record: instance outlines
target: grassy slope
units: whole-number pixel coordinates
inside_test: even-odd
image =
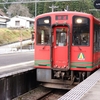
[[[0,28],[0,45],[7,44],[13,42],[20,41],[21,35],[22,33],[22,40],[23,40],[31,38],[31,33],[30,35],[31,31],[32,30],[26,29],[10,29],[4,28]]]

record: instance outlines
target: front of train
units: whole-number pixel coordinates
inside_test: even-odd
[[[87,36],[88,39],[89,37],[89,19],[84,17],[74,16],[74,14],[72,13],[67,13],[63,12],[57,13],[59,12],[52,12],[54,13],[44,14],[37,17],[36,16],[35,29],[35,68],[37,68],[37,81],[38,81],[42,82],[42,86],[43,85],[46,87],[56,88],[67,89],[74,83],[77,84],[77,82],[75,83],[76,78],[78,80],[79,76],[78,78],[79,75],[76,74],[77,72],[75,68],[74,68],[72,64],[76,62],[80,63],[85,61],[84,58],[83,54],[86,55],[88,51],[87,50],[84,54],[83,52],[86,48],[89,50],[88,43],[80,44],[80,41],[77,41],[77,39],[81,39],[83,37]],[[81,26],[76,24],[76,23],[80,24],[82,23],[82,19],[84,23]],[[77,59],[73,56],[78,56],[79,54],[79,58]],[[86,26],[83,30],[82,29],[84,25]],[[88,25],[87,27],[86,25],[86,24]],[[82,31],[83,31],[84,32],[79,32]],[[86,29],[86,34],[85,32]],[[82,37],[77,37],[80,36]],[[81,70],[82,71],[84,68]],[[73,34],[74,32],[74,36]],[[85,34],[82,34],[83,33]],[[81,67],[82,69],[82,66]],[[78,69],[79,71],[79,68]],[[77,78],[76,77],[77,75]]]

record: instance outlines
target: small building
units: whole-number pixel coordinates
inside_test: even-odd
[[[7,27],[10,28],[21,28],[19,27],[29,28],[33,27],[34,23],[34,18],[25,17],[23,16],[17,16],[19,15],[16,16],[11,18],[9,22],[7,22]]]
[[[8,17],[0,15],[0,28],[4,28],[7,27],[7,21],[11,20],[8,18]]]
[[[10,18],[6,16],[4,12],[3,13],[2,9],[0,9],[0,28],[4,28],[7,27],[7,21],[11,20],[10,19]]]

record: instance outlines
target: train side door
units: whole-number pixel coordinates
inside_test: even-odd
[[[69,28],[64,26],[62,27],[54,27],[53,30],[53,54],[52,52],[53,56],[53,67],[56,68],[68,68],[69,56],[68,54],[69,48],[68,49],[69,45],[68,46],[69,42],[68,29]]]

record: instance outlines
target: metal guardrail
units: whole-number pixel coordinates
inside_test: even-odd
[[[14,42],[3,44],[0,45],[1,46],[6,46],[14,43],[18,43],[20,41],[16,41]],[[22,40],[24,41],[31,40],[31,38],[27,39]]]
[[[25,50],[33,50],[34,46],[33,46],[33,41],[31,40],[22,41],[22,42],[16,42],[11,44],[8,44],[8,45],[3,45],[3,46],[0,46],[0,54],[4,54],[4,53],[13,53],[18,51],[18,52],[23,50],[23,47],[27,46],[27,49],[24,50],[25,51]],[[31,45],[30,44],[31,44]],[[27,45],[28,45],[28,46]]]

